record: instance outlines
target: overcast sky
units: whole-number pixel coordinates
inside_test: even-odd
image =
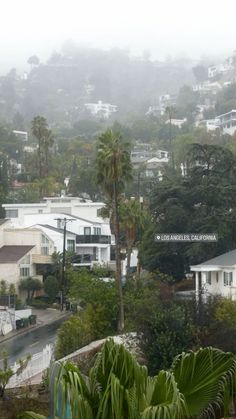
[[[202,55],[229,54],[236,49],[236,27],[235,23],[236,5],[236,0],[226,0],[222,3],[214,0],[90,0],[1,0],[0,48],[0,72],[14,66],[24,65],[30,55],[37,54],[42,61],[47,58],[53,50],[59,50],[62,43],[68,39],[72,39],[84,45],[107,48],[112,47],[126,48],[135,53],[141,53],[145,49],[149,49],[154,58],[164,58],[169,55],[177,56],[184,53],[195,58]]]

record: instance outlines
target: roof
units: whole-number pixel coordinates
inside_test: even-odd
[[[28,253],[31,249],[35,247],[34,245],[29,246],[23,245],[12,245],[7,246],[4,246],[0,248],[0,263],[15,263],[17,262]]]
[[[201,265],[207,266],[205,265],[218,266],[229,266],[236,265],[236,249],[233,250],[216,257],[206,261],[198,265],[199,266],[203,266]]]
[[[59,228],[51,226],[47,224],[37,224],[40,226],[51,230],[59,233],[64,234],[64,229]],[[76,235],[76,233],[72,232],[67,229],[66,228],[66,232],[73,235]]]

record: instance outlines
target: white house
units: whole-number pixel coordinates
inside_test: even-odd
[[[178,119],[172,118],[171,120],[169,119],[164,123],[166,124],[170,124],[170,121],[172,125],[176,126],[181,129],[183,125],[187,122],[187,118],[182,119]]]
[[[111,234],[109,221],[99,217],[101,209],[104,205],[103,203],[83,202],[78,198],[74,197],[60,197],[58,198],[45,198],[44,202],[36,204],[5,204],[6,215],[10,220],[10,225],[12,229],[21,228],[35,228],[40,229],[48,235],[54,244],[54,251],[59,252],[63,251],[64,218],[67,218],[66,235],[66,250],[73,251],[78,255],[74,263],[79,266],[85,266],[90,267],[94,264],[109,264],[111,257],[111,246],[115,243]],[[82,213],[84,217],[78,215]]]
[[[40,229],[34,228],[22,229],[14,229],[10,227],[10,220],[0,220],[0,279],[5,280],[8,285],[14,284],[17,290],[20,279],[30,277],[28,276],[36,277],[41,280],[43,279],[42,272],[42,268],[52,263],[51,255],[54,251],[54,246],[53,242],[47,234]]]
[[[205,126],[207,130],[208,131],[212,131],[219,130],[224,134],[233,135],[236,131],[236,110],[231,110],[231,111],[224,114],[219,115],[214,119],[207,120],[203,120],[197,123],[198,126]]]
[[[236,249],[214,258],[206,261],[198,265],[192,266],[190,267],[191,271],[195,273],[195,289],[197,296],[201,291],[205,296],[218,295],[236,300]]]
[[[25,216],[31,214],[40,214],[61,213],[69,215],[69,214],[91,220],[92,221],[104,221],[100,216],[101,207],[102,209],[106,204],[99,202],[94,202],[77,197],[65,196],[61,196],[59,197],[45,197],[41,202],[37,203],[9,204],[4,204],[2,205],[6,212],[6,218],[18,221],[20,225],[24,222]]]
[[[118,106],[107,103],[103,103],[100,99],[98,102],[99,103],[87,103],[86,102],[85,107],[89,112],[90,110],[91,115],[101,117],[105,119],[108,119],[113,113],[117,112],[117,107]]]

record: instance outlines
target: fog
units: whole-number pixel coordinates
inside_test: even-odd
[[[59,50],[64,41],[70,39],[75,41],[82,45],[104,48],[117,47],[128,49],[132,54],[141,54],[146,48],[150,51],[151,57],[162,59],[169,55],[176,56],[184,53],[192,58],[197,58],[204,54],[210,56],[218,54],[226,55],[236,49],[235,32],[235,20],[236,4],[234,0],[226,0],[220,7],[215,0],[178,0],[161,1],[155,0],[98,0],[43,0],[39,2],[35,0],[9,0],[1,3],[0,50],[1,62],[0,69],[1,73],[12,67],[27,68],[27,60],[30,55],[37,54],[41,60],[45,60],[53,50]]]

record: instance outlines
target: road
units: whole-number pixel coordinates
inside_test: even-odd
[[[21,335],[11,339],[1,344],[1,349],[6,349],[9,357],[9,365],[12,365],[17,360],[21,359],[30,353],[32,355],[36,353],[41,351],[47,344],[55,342],[56,338],[57,331],[61,323],[66,319],[60,319],[55,322],[51,324],[47,325],[35,330],[33,330],[26,334],[21,336]]]

